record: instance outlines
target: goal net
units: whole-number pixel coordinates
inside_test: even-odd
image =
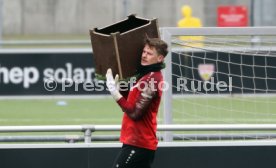
[[[170,47],[170,53],[167,59],[167,67],[170,70],[165,70],[166,81],[169,81],[171,92],[170,94],[165,93],[165,96],[170,98],[164,98],[164,105],[165,114],[163,119],[165,123],[180,124],[276,124],[276,42],[274,33],[267,34],[266,30],[261,28],[250,29],[249,31],[242,31],[242,29],[220,28],[214,28],[207,31],[203,28],[194,30],[189,34],[189,29],[177,29],[178,32],[166,39]],[[229,136],[229,132],[214,132],[222,134],[217,138],[227,137],[231,139],[244,139],[247,137],[255,138],[275,137],[273,132],[260,131],[256,132],[239,131],[236,137],[236,131],[230,132],[233,136]],[[196,41],[191,38],[182,38],[192,34],[197,35],[202,35]],[[202,137],[202,131],[194,131],[193,134],[200,134],[197,138]],[[214,137],[209,133],[206,139]],[[244,136],[239,136],[241,132]],[[185,33],[178,33],[181,31]]]

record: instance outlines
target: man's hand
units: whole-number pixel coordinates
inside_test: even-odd
[[[118,73],[115,77],[115,80],[113,77],[112,71],[110,68],[107,70],[106,77],[106,85],[110,92],[113,98],[117,101],[123,96],[119,93],[118,87],[119,77]]]

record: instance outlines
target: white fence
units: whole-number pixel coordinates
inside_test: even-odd
[[[53,125],[51,126],[0,126],[0,133],[30,132],[34,133],[35,132],[43,133],[41,132],[83,132],[84,136],[71,136],[73,135],[67,136],[33,136],[35,135],[29,136],[22,135],[18,136],[8,136],[6,135],[0,136],[0,142],[8,142],[41,141],[63,141],[74,142],[84,140],[85,143],[91,143],[91,140],[105,141],[106,140],[111,141],[118,140],[118,135],[105,135],[93,137],[92,133],[94,132],[121,131],[121,125]],[[200,125],[158,125],[157,131],[205,131],[208,133],[208,131],[276,131],[276,124],[221,124],[202,124]],[[270,133],[263,133],[261,134],[250,134],[250,138],[251,137],[255,136],[255,139],[266,139],[275,138],[276,134]],[[191,138],[193,136],[197,136],[197,139],[204,139],[204,136],[208,137],[208,139],[217,138],[209,134],[200,134],[196,135],[191,134],[187,136]],[[174,134],[173,136],[175,140],[180,139],[185,139],[185,135],[182,134]],[[221,139],[227,139],[227,135],[217,135]],[[230,138],[233,139],[233,137],[241,137],[240,134],[233,135],[233,133]],[[245,139],[246,134],[242,133],[242,139]],[[258,136],[263,138],[257,138]]]

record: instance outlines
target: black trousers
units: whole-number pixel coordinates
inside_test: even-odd
[[[153,150],[146,149],[124,144],[115,161],[112,167],[113,168],[151,168],[151,164],[152,164],[154,159],[155,151]]]

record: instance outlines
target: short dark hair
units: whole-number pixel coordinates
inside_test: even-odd
[[[167,43],[162,40],[159,38],[146,38],[144,44],[144,45],[148,45],[150,47],[154,47],[159,55],[163,55],[165,57],[167,55],[168,51],[168,47]]]

